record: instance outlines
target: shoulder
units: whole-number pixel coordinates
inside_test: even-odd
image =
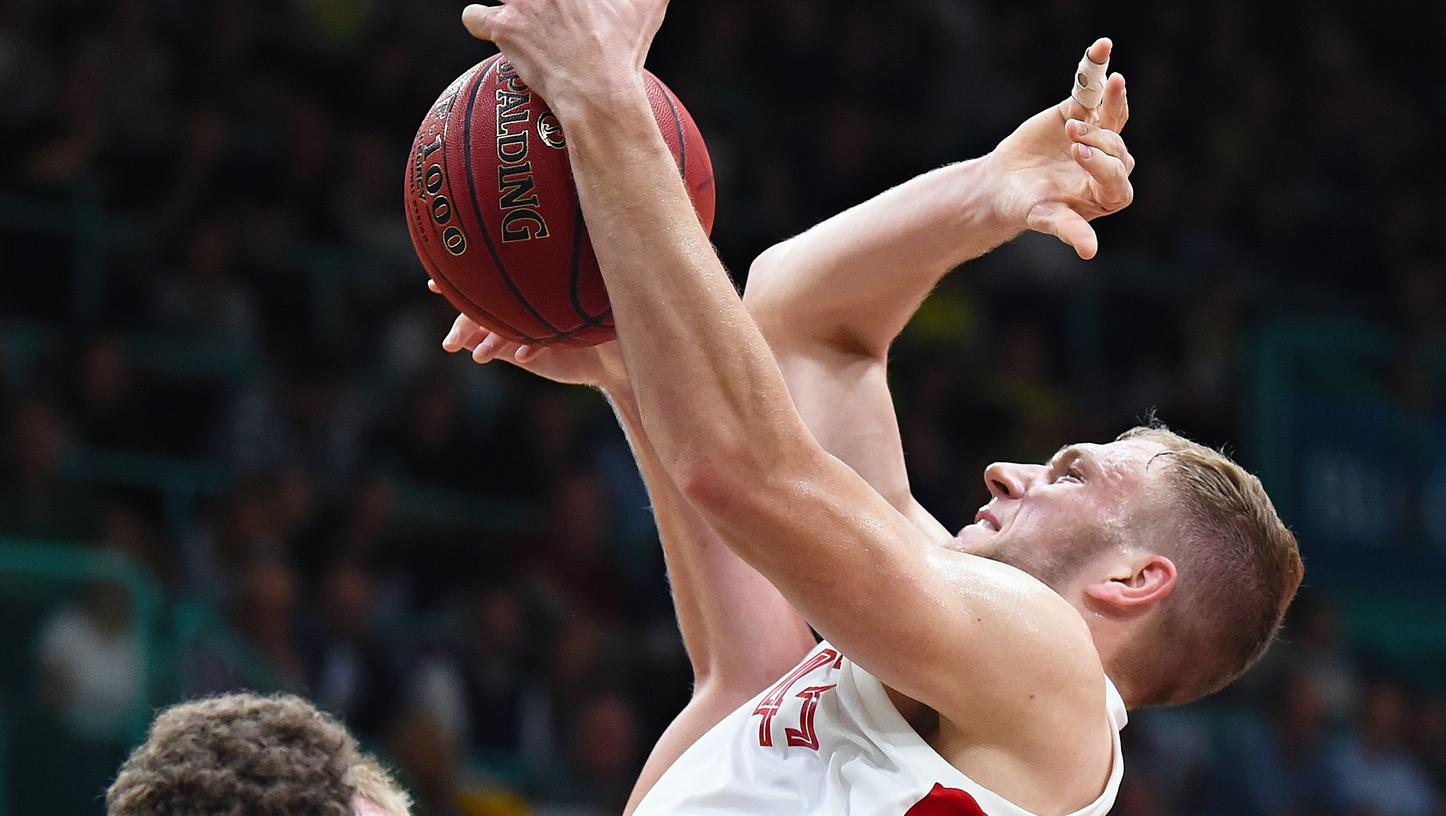
[[[957,747],[956,759],[967,774],[991,790],[1033,812],[1074,812],[1093,803],[1114,784],[1118,738],[1116,724],[1111,718],[1105,673],[1086,620],[1066,599],[1027,573],[1002,563],[955,553],[969,560],[970,568],[988,575],[990,594],[975,617],[995,616],[989,634],[995,645],[982,651],[997,667],[985,672],[955,669],[978,685],[952,697],[950,709],[939,709],[942,740]],[[960,654],[961,665],[972,656]]]
[[[930,547],[926,556],[932,570],[962,592],[978,594],[970,603],[976,614],[973,623],[989,627],[993,634],[1010,634],[1013,639],[1003,645],[1019,651],[1019,657],[1040,668],[1075,669],[1097,677],[1103,694],[1103,669],[1088,626],[1078,610],[1057,592],[1029,573],[1001,561],[939,547]]]
[[[977,592],[980,596],[967,606],[973,619],[959,622],[962,627],[977,627],[983,636],[968,641],[972,647],[956,656],[960,665],[945,668],[972,678],[974,687],[960,690],[953,704],[940,708],[940,715],[966,729],[972,724],[991,733],[998,723],[1041,723],[1046,727],[1100,722],[1105,717],[1106,683],[1103,667],[1088,626],[1078,610],[1054,590],[1027,573],[1001,562],[953,551],[932,552],[933,567],[964,592]],[[965,664],[982,659],[995,663],[989,671],[965,670]]]

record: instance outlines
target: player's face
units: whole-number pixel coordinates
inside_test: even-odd
[[[1154,515],[1163,494],[1162,467],[1150,467],[1152,457],[1166,450],[1162,445],[1140,439],[1104,444],[1081,444],[1064,447],[1045,465],[994,463],[985,470],[984,479],[993,498],[977,512],[976,521],[959,531],[955,545],[965,551],[1008,563],[1024,570],[1058,590],[1086,562],[1109,547],[1133,542],[1132,529]]]

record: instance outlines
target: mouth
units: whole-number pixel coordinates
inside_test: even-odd
[[[987,506],[979,509],[975,516],[974,523],[992,532],[997,532],[1002,528],[998,519]]]

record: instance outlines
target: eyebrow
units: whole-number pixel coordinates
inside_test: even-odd
[[[1060,463],[1067,459],[1084,459],[1084,450],[1077,444],[1066,444],[1059,449],[1049,460],[1046,464],[1051,470],[1057,469]]]

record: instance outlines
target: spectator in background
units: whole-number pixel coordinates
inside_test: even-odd
[[[118,581],[98,581],[85,589],[77,602],[64,604],[43,624],[38,638],[39,688],[42,698],[72,734],[84,739],[119,742],[134,723],[134,714],[150,699],[151,689],[144,687],[145,665],[130,587]],[[138,510],[114,500],[105,508],[96,549],[128,558],[141,574],[157,579],[165,573],[157,533]]]
[[[179,549],[185,592],[223,604],[231,602],[236,596],[246,565],[261,557],[281,557],[284,547],[276,535],[269,491],[265,482],[236,482],[223,494],[212,502],[205,515],[180,534]]]
[[[407,600],[409,570],[405,561],[410,557],[426,557],[413,552],[417,529],[398,516],[398,489],[390,478],[377,471],[364,472],[349,490],[332,502],[317,502],[315,511],[309,514],[294,546],[290,548],[294,563],[308,585],[318,585],[324,569],[337,560],[353,561],[364,569],[375,584],[376,616],[384,620],[394,619],[402,612]]]
[[[1298,614],[1299,624],[1290,643],[1295,654],[1286,655],[1299,669],[1315,678],[1322,693],[1327,715],[1332,722],[1343,722],[1355,707],[1359,691],[1357,664],[1348,653],[1340,631],[1340,622],[1333,599],[1324,595],[1311,596]]]
[[[432,714],[458,745],[465,746],[484,762],[504,772],[516,770],[524,720],[523,689],[533,680],[528,674],[528,642],[526,613],[519,588],[510,581],[503,580],[475,589],[464,607],[464,618],[459,636],[426,651],[418,661],[411,686],[421,708]]]
[[[1217,779],[1219,769],[1214,763],[1213,747],[1208,724],[1184,709],[1148,709],[1131,712],[1129,725],[1121,733],[1126,769],[1148,782],[1146,788],[1137,792],[1141,802],[1168,814],[1197,811],[1205,803],[1211,802],[1219,790]]]
[[[456,745],[440,722],[432,714],[415,710],[404,714],[394,722],[387,744],[389,753],[397,764],[399,773],[415,796],[417,813],[429,816],[528,816],[533,812],[514,792],[486,776],[464,776]]]
[[[146,449],[154,441],[149,437],[157,431],[151,421],[150,406],[146,405],[135,379],[128,359],[116,336],[102,334],[89,339],[82,346],[72,369],[75,374],[68,396],[67,414],[78,433],[77,441],[92,447],[126,450]]]
[[[1331,766],[1339,786],[1341,811],[1349,816],[1437,816],[1441,804],[1439,791],[1434,787],[1426,769],[1410,751],[1406,740],[1410,707],[1406,692],[1397,681],[1380,676],[1367,684],[1362,695],[1356,732],[1343,737],[1334,750]]]
[[[395,649],[377,638],[373,629],[376,605],[376,586],[372,575],[354,560],[341,559],[330,565],[323,574],[319,592],[319,625],[310,633],[304,650],[306,685],[318,706],[337,715],[362,737],[378,737],[393,714],[399,691]]]
[[[349,484],[361,455],[361,448],[370,420],[370,409],[354,383],[347,380],[342,361],[325,352],[306,347],[285,356],[286,369],[279,383],[252,382],[236,396],[221,427],[221,455],[235,478],[261,478],[292,468],[301,468],[322,493],[333,496]]]
[[[523,768],[538,793],[545,793],[549,778],[563,770],[558,761],[572,750],[568,741],[577,727],[579,714],[600,688],[616,688],[626,676],[630,656],[617,633],[586,617],[576,617],[565,620],[548,645],[549,651],[535,680],[524,689],[521,743]]]
[[[1323,592],[1303,590],[1294,603],[1279,641],[1244,679],[1243,684],[1251,697],[1266,703],[1275,700],[1279,689],[1288,684],[1290,673],[1308,675],[1322,706],[1322,714],[1330,726],[1344,725],[1355,709],[1358,694],[1359,668],[1342,635],[1334,600]]]
[[[61,418],[53,405],[45,400],[31,398],[20,402],[10,413],[4,448],[0,450],[0,534],[64,542],[84,541],[95,533],[95,496],[91,491],[65,477],[61,469],[69,447]]]
[[[299,645],[297,628],[299,603],[299,592],[294,572],[280,561],[266,560],[252,565],[247,571],[238,600],[233,609],[232,622],[244,640],[278,677],[285,688],[300,688],[305,666]]]
[[[54,709],[59,721],[78,738],[108,742],[121,740],[135,713],[137,700],[144,699],[142,660],[130,597],[122,584],[102,581],[86,590],[80,603],[64,606],[42,627],[37,644],[40,672],[39,686],[43,700]]]
[[[477,463],[485,460],[477,433],[461,417],[455,385],[440,372],[433,372],[417,383],[381,438],[378,445],[380,457],[392,465],[400,476],[410,483],[457,491],[476,492],[479,479],[491,478],[489,474],[478,473]]]
[[[602,816],[621,812],[627,802],[641,764],[639,753],[639,728],[636,708],[624,693],[604,688],[596,690],[583,701],[570,719],[564,741],[566,762],[539,785],[536,794],[538,801],[538,816]]]
[[[397,217],[395,162],[389,142],[378,133],[362,131],[349,135],[346,147],[347,167],[341,175],[342,185],[333,196],[334,219],[339,225],[348,253],[351,286],[359,292],[361,303],[368,308],[383,307],[387,299],[415,293],[415,255],[405,222]]]
[[[1298,668],[1288,673],[1277,688],[1278,696],[1271,708],[1272,720],[1268,723],[1250,723],[1233,758],[1239,764],[1235,771],[1237,781],[1221,798],[1243,816],[1325,816],[1335,811],[1339,801],[1338,781],[1333,774],[1329,749],[1329,713],[1325,696],[1316,677]]]
[[[204,644],[194,647],[187,655],[187,692],[194,694],[216,693],[241,688],[259,688],[289,690],[303,688],[306,665],[298,631],[299,592],[294,572],[282,562],[272,559],[262,559],[245,566],[235,597],[229,605],[228,623],[238,636],[244,652],[238,661],[236,653]]]
[[[431,816],[465,816],[457,800],[461,792],[457,778],[458,762],[455,745],[434,717],[422,712],[407,712],[393,722],[387,743],[387,751],[396,763],[401,780],[413,795],[417,812]]]
[[[560,476],[551,495],[542,540],[528,548],[530,584],[555,616],[581,613],[588,618],[616,623],[625,619],[631,610],[627,581],[620,566],[611,504],[607,493],[594,469],[579,466]]]
[[[155,311],[160,323],[173,331],[202,342],[212,342],[236,351],[250,351],[256,347],[258,329],[255,303],[252,295],[237,276],[234,244],[235,238],[224,220],[216,215],[201,223],[191,231],[185,244],[179,272],[160,282],[155,288]]]

